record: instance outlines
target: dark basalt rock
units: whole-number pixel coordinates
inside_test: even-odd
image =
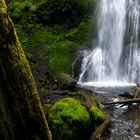
[[[74,79],[68,74],[62,73],[59,77],[58,75],[57,81],[58,89],[65,90],[75,91],[77,83],[78,82]]]

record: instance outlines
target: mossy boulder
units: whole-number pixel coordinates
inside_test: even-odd
[[[77,83],[78,82],[74,79],[68,74],[63,73],[59,75],[57,79],[58,88],[63,90],[67,90],[74,91],[76,87]]]
[[[91,114],[91,117],[94,124],[95,129],[96,128],[102,124],[107,118],[104,113],[104,112],[101,111],[97,106],[93,106],[90,110]]]
[[[58,101],[52,108],[49,117],[49,124],[53,137],[54,140],[85,140],[89,138],[90,118],[88,111],[85,108],[85,107],[81,105],[81,104],[79,101],[72,98],[65,98]]]

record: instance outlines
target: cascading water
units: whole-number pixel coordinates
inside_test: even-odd
[[[128,26],[128,31],[127,33],[129,37],[129,39],[128,37],[130,43],[126,48],[124,51],[125,51],[124,70],[124,75],[125,73],[124,80],[135,83],[140,83],[140,51],[139,40],[140,20],[140,1],[138,0],[128,0],[128,6],[127,4],[128,10],[128,23],[127,28]]]
[[[135,83],[140,82],[140,50],[138,45],[139,27],[140,5],[140,4],[139,0],[99,0],[99,5],[97,14],[98,20],[97,19],[98,31],[98,42],[97,46],[93,46],[93,50],[85,50],[83,54],[84,56],[83,62],[82,65],[82,71],[79,78],[79,83],[88,82],[92,82],[111,81],[115,81],[128,82]],[[128,40],[129,44],[130,45],[124,45],[124,40]]]
[[[83,60],[81,73],[79,79],[79,84],[83,87],[89,89],[94,90],[101,100],[116,101],[120,100],[124,100],[124,98],[117,95],[123,93],[131,93],[133,88],[136,84],[134,83],[140,83],[140,45],[139,47],[140,35],[140,0],[99,0],[97,16],[98,38],[98,42],[96,46],[93,45],[92,50],[83,50]],[[118,106],[116,107],[103,110],[111,117],[111,126],[109,139],[106,140],[114,139],[121,140],[140,140],[140,138],[137,132],[138,130],[138,126],[136,121],[134,117],[131,113],[128,113],[126,117],[125,113],[127,108],[123,108]]]

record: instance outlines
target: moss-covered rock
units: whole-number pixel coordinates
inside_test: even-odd
[[[99,107],[99,101],[94,97],[92,92],[87,90],[77,88],[75,92],[70,91],[66,90],[63,93],[63,90],[53,91],[47,93],[46,98],[47,99],[49,99],[49,103],[54,104],[56,104],[50,109],[48,104],[46,104],[47,100],[44,102],[45,104],[43,107],[47,118],[49,118],[49,126],[50,125],[54,140],[73,139],[87,140],[92,133],[105,121],[106,121],[106,117],[104,113]],[[86,129],[84,133],[82,129],[85,129],[83,121],[84,117],[83,116],[84,111],[86,109],[86,113],[85,111],[87,117],[90,118],[89,120],[88,127],[86,124]],[[80,132],[84,134],[87,137],[81,136],[80,136]],[[79,136],[80,137],[75,136],[76,132]],[[81,107],[79,107],[79,104],[84,108],[84,110]],[[74,118],[78,118],[81,120],[76,119]],[[83,110],[82,113],[80,110]],[[48,116],[49,113],[49,117]]]
[[[76,89],[77,81],[74,79],[68,74],[63,73],[59,75],[57,79],[57,84],[59,89],[66,90],[74,91]]]
[[[92,119],[94,123],[94,127],[96,128],[100,125],[106,120],[106,116],[105,115],[97,106],[93,106],[90,110]]]
[[[84,140],[88,139],[89,135],[90,121],[89,113],[87,111],[84,106],[82,106],[80,102],[72,98],[65,98],[58,101],[52,108],[49,117],[49,122],[50,128],[52,132],[53,138],[55,140],[79,140]]]

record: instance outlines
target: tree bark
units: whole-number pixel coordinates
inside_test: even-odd
[[[51,140],[51,136],[45,116],[41,105],[34,80],[28,63],[22,49],[12,22],[8,15],[7,8],[4,0],[0,0],[0,139],[3,140]]]

